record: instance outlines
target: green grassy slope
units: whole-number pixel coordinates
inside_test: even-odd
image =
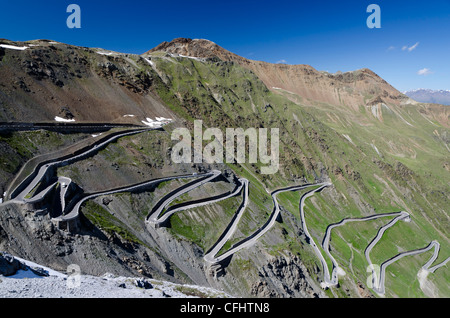
[[[373,251],[373,260],[379,263],[401,251],[420,248],[426,245],[433,239],[441,242],[441,250],[437,262],[442,261],[450,255],[447,233],[449,233],[448,211],[450,207],[448,193],[449,172],[448,168],[448,128],[424,114],[424,105],[409,105],[401,107],[390,105],[377,105],[382,112],[376,112],[369,106],[361,105],[359,110],[355,111],[344,105],[329,105],[317,103],[313,106],[306,106],[298,102],[301,98],[293,99],[290,93],[280,91],[272,92],[251,72],[233,63],[216,60],[199,61],[194,59],[173,57],[159,53],[151,58],[160,74],[166,74],[165,83],[161,82],[159,88],[163,99],[172,96],[173,110],[189,114],[189,120],[202,119],[205,127],[234,128],[264,127],[280,129],[280,172],[274,175],[262,175],[258,173],[260,164],[229,165],[236,173],[251,178],[251,198],[254,209],[250,208],[251,220],[243,220],[240,232],[244,234],[250,233],[263,224],[272,208],[267,192],[286,185],[302,183],[303,178],[311,182],[320,177],[330,179],[335,187],[309,200],[306,207],[307,221],[316,243],[320,243],[328,224],[337,222],[344,218],[404,210],[412,215],[412,223],[400,222],[390,229]],[[354,281],[365,281],[367,274],[365,270],[364,248],[375,235],[378,227],[386,223],[375,221],[364,224],[348,224],[333,235],[332,247],[333,253],[341,262],[346,272],[350,273],[349,258],[353,252]],[[412,284],[422,256],[405,258],[391,267],[395,270],[399,267],[412,268],[408,273],[394,277],[387,275],[388,296],[422,296],[420,289],[415,294],[404,289],[405,284]],[[442,295],[449,295],[446,266],[432,275]],[[291,204],[287,209],[293,214],[298,213]]]

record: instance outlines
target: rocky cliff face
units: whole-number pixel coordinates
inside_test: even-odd
[[[102,275],[108,272],[118,275],[154,277],[159,277],[168,280],[174,280],[173,276],[165,275],[162,269],[167,266],[165,261],[150,251],[129,242],[113,234],[108,235],[92,226],[86,219],[78,234],[72,235],[58,229],[51,221],[48,214],[39,216],[19,206],[11,204],[1,207],[1,229],[2,235],[0,243],[0,249],[21,257],[31,259],[37,263],[43,264],[58,271],[65,272],[70,264],[77,264],[81,268],[83,273],[91,275]]]
[[[286,256],[280,256],[271,260],[259,270],[258,274],[260,277],[252,286],[251,293],[257,297],[284,297],[307,298],[324,296],[324,293],[312,282],[308,271],[297,255],[290,254]]]

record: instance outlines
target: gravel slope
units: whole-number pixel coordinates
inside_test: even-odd
[[[0,275],[0,298],[161,298],[170,297],[179,298],[202,297],[214,297],[218,298],[231,297],[223,292],[204,287],[187,285],[181,285],[152,279],[132,277],[125,277],[115,276],[108,273],[100,277],[85,275],[78,275],[72,274],[68,275],[54,271],[50,269],[28,261],[16,258],[21,262],[33,268],[40,267],[47,271],[49,276],[45,277],[36,275],[30,270],[18,270],[16,274],[11,276],[6,277]]]

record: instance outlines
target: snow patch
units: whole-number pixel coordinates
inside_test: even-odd
[[[422,283],[426,280],[429,273],[429,271],[422,269],[420,269],[417,275],[417,276],[419,279],[419,284],[420,282],[422,286]]]
[[[75,122],[75,119],[65,119],[58,116],[55,116],[54,120],[58,122]]]
[[[169,122],[173,121],[172,119],[161,117],[156,117],[156,120],[160,122]]]
[[[346,134],[343,134],[343,137],[347,139],[348,141],[354,145],[355,145],[350,136]]]
[[[337,275],[340,276],[345,276],[346,274],[346,273],[341,267],[337,267]]]
[[[440,127],[434,123],[424,115],[425,114],[420,113],[422,116],[423,117],[429,122],[433,125],[437,127]]]
[[[160,128],[164,125],[169,123],[173,121],[173,119],[166,118],[162,117],[156,117],[154,121],[153,119],[147,117],[145,122],[143,119],[142,122],[142,123],[150,127],[155,128]]]
[[[162,123],[157,121],[155,121],[150,118],[146,118],[146,121],[142,120],[141,122],[145,125],[146,125],[152,128],[160,128],[162,127]]]
[[[8,49],[17,50],[18,50],[22,51],[27,49],[30,48],[26,46],[22,47],[14,46],[12,45],[0,44],[0,47]]]
[[[30,267],[35,268],[41,268],[48,272],[49,276],[63,277],[64,278],[68,276],[60,272],[56,271],[52,269],[33,262],[28,260],[23,259],[16,256],[13,257],[18,260],[20,262]],[[33,274],[34,275],[38,277],[36,278],[42,278],[42,276],[40,276]],[[23,273],[18,273],[20,274],[15,274],[20,276],[22,274],[23,276]],[[11,276],[9,277],[13,277],[15,276]]]
[[[279,90],[281,90],[288,93],[295,95],[297,95],[297,94],[293,92],[282,88],[276,87],[272,87],[272,89]]]
[[[20,270],[14,275],[0,278],[0,298],[163,298],[168,296],[175,298],[192,298],[196,297],[183,292],[184,287],[187,290],[194,289],[204,294],[209,297],[228,298],[232,296],[220,291],[206,287],[190,285],[181,285],[173,283],[139,277],[128,277],[116,276],[107,273],[102,276],[78,275],[79,279],[80,285],[71,287],[68,284],[73,275],[67,275],[38,264],[15,257],[16,259],[32,268],[39,267],[47,271],[49,275],[48,277],[38,276],[34,274],[31,270]],[[149,284],[148,288],[142,288],[138,285],[144,280]]]
[[[155,63],[150,60],[146,58],[144,58],[153,68],[155,65]]]
[[[199,57],[186,56],[184,55],[179,54],[180,57],[192,59],[199,61],[203,61],[203,59]]]
[[[295,121],[296,120],[298,124],[299,124],[302,129],[303,127],[303,126],[299,119],[295,113],[293,113],[293,117]]]
[[[134,117],[136,116],[131,114],[127,114],[122,116],[126,118],[127,117]]]
[[[412,127],[415,127],[407,121],[397,112],[395,112],[386,105],[387,104],[382,103],[382,106],[389,110],[389,111],[394,113],[408,125]],[[381,109],[380,110],[381,112]]]
[[[110,56],[114,55],[118,55],[118,53],[112,52],[105,52],[97,51],[96,53],[100,55]]]
[[[412,127],[414,127],[414,126],[404,119],[401,115],[397,113],[398,116],[408,125]]]
[[[419,283],[421,289],[425,295],[431,298],[438,298],[439,296],[436,289],[435,285],[429,280],[428,281],[427,277],[430,272],[422,268],[417,274],[418,279]]]
[[[373,144],[371,144],[372,148],[376,151],[379,156],[382,157],[381,153],[379,151],[375,145]]]
[[[380,120],[381,120],[381,113],[380,115],[381,110],[377,105],[373,105],[372,107],[371,105],[371,111],[374,117]]]
[[[321,282],[320,284],[321,288],[325,290],[326,289],[330,287],[331,287],[331,285],[325,282]]]

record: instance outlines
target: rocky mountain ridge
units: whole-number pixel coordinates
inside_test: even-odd
[[[346,105],[354,107],[359,104],[364,104],[369,95],[375,98],[381,98],[386,102],[398,105],[408,99],[406,97],[369,69],[363,69],[350,72],[333,74],[319,71],[308,65],[273,64],[265,62],[246,59],[226,50],[213,42],[202,39],[177,38],[170,42],[164,42],[148,52],[143,56],[159,51],[186,56],[202,58],[215,58],[236,63],[254,72],[266,85],[271,90],[280,88],[297,94],[312,102],[323,102],[335,105]]]
[[[417,101],[417,102],[428,103],[433,103],[446,105],[450,105],[450,90],[441,90],[421,89],[415,89],[417,90],[405,91],[404,94]]]

